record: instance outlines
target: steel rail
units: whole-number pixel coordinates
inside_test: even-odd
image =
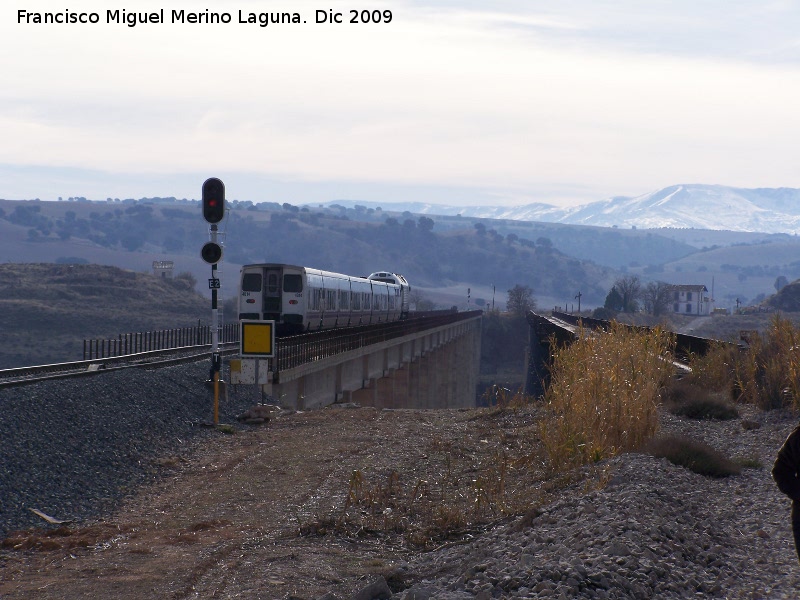
[[[121,356],[15,368],[0,370],[0,387],[10,387],[54,379],[88,376],[100,373],[129,368],[159,367],[195,361],[209,357],[211,344],[199,345],[168,349],[156,350]],[[220,345],[224,353],[228,354],[238,350],[239,342],[229,342]]]

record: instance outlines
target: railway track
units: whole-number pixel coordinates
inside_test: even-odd
[[[52,379],[90,376],[101,372],[131,368],[155,367],[196,361],[210,357],[211,344],[159,350],[155,350],[120,356],[34,366],[0,370],[0,387],[8,387]],[[220,352],[226,355],[239,350],[239,342],[219,343]]]

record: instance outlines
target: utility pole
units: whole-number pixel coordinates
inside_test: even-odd
[[[582,293],[579,291],[577,295],[574,298],[578,300],[578,312],[580,315],[581,309],[581,301]]]

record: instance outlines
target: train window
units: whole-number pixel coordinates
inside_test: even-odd
[[[361,310],[361,301],[360,294],[356,292],[352,293],[352,306],[353,310],[357,310],[355,311]]]
[[[262,277],[260,273],[244,273],[242,279],[242,291],[257,292],[261,292],[262,281]]]
[[[339,295],[339,306],[341,310],[349,310],[349,291],[340,290]]]
[[[302,276],[298,274],[285,274],[283,280],[283,292],[303,292]]]
[[[274,273],[269,273],[268,278],[267,287],[268,291],[273,293],[278,290],[278,276]]]

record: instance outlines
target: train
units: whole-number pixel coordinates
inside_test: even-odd
[[[277,333],[283,335],[325,329],[383,323],[407,319],[410,307],[410,287],[404,276],[387,271],[379,271],[363,277],[351,276],[308,267],[277,263],[246,264],[240,270],[239,293],[239,320],[275,320]]]

